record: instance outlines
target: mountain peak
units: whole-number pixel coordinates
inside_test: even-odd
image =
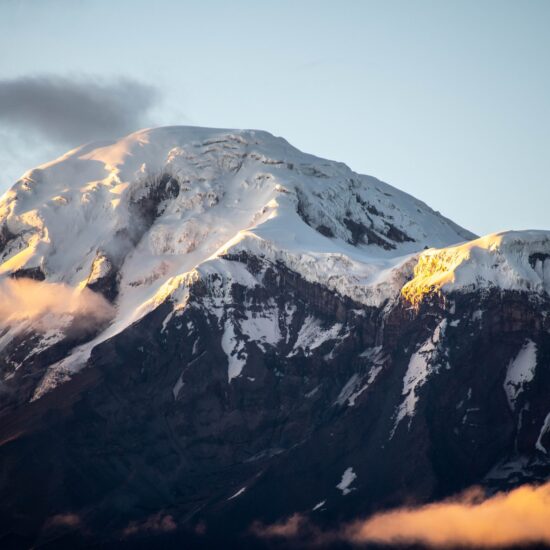
[[[213,269],[204,263],[243,252],[286,265],[311,282],[322,284],[361,303],[378,304],[398,295],[410,269],[405,269],[413,254],[429,246],[445,246],[473,237],[420,201],[372,177],[357,174],[343,164],[300,152],[285,140],[257,130],[227,130],[178,126],[141,130],[118,140],[87,144],[25,174],[0,201],[0,276],[30,276],[78,290],[88,289],[101,294],[116,307],[116,315],[106,330],[85,346],[84,359],[98,342],[113,336],[169,298],[191,273],[210,273]],[[76,352],[76,364],[84,360]]]
[[[550,234],[543,232],[507,232],[477,238],[416,199],[374,178],[355,173],[343,164],[306,154],[266,132],[172,127],[139,131],[119,140],[85,145],[25,174],[0,201],[0,433],[6,497],[1,504],[4,532],[21,523],[20,498],[24,498],[31,539],[59,541],[50,516],[70,512],[83,521],[82,537],[117,542],[130,526],[150,523],[150,503],[171,512],[170,529],[183,540],[201,523],[235,541],[259,519],[278,521],[298,512],[329,520],[346,511],[365,514],[410,494],[421,500],[453,493],[474,484],[500,488],[523,478],[535,481],[547,474],[550,425],[548,406],[549,315]],[[45,509],[36,492],[56,496]]]
[[[1,272],[41,267],[45,278],[81,286],[98,254],[123,256],[126,262],[137,255],[155,256],[173,275],[194,267],[217,251],[251,236],[279,249],[347,256],[353,262],[402,256],[429,246],[444,246],[472,236],[419,201],[372,177],[358,175],[342,164],[302,153],[280,138],[255,130],[226,130],[175,126],[142,130],[116,141],[88,144],[25,174],[0,201],[0,223],[6,236],[3,248]]]

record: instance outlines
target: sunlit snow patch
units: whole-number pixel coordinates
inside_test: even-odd
[[[357,477],[357,476],[354,472],[352,467],[348,467],[344,472],[341,480],[336,486],[342,493],[343,495],[347,495],[354,489],[350,487]]]

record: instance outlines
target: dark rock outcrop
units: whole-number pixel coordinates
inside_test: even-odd
[[[548,409],[550,342],[547,299],[514,292],[491,291],[428,298],[415,309],[402,300],[382,308],[366,308],[281,266],[243,253],[225,260],[242,263],[262,283],[252,288],[233,283],[219,311],[208,304],[219,285],[226,284],[220,278],[200,279],[191,288],[186,308],[175,314],[167,302],[120,334],[96,347],[86,369],[35,402],[3,413],[0,426],[0,482],[4,496],[0,504],[0,540],[49,547],[76,547],[88,544],[134,546],[155,544],[224,545],[231,547],[263,547],[265,543],[251,536],[249,529],[253,521],[275,522],[295,513],[309,513],[313,521],[328,528],[385,507],[445,497],[477,483],[492,490],[512,487],[520,480],[545,479],[550,473],[550,463],[537,445],[550,445],[550,435],[541,432]],[[511,408],[504,389],[507,368],[527,340],[537,343],[536,375]],[[415,401],[411,415],[398,416],[404,400],[404,381],[413,355],[425,351],[425,365],[414,391]],[[274,316],[280,335],[276,342],[251,338],[247,321]],[[228,322],[244,364],[240,375],[228,381],[228,357],[223,341]],[[500,466],[519,460],[524,466],[513,477],[491,476]],[[349,467],[356,476],[348,494],[337,487]],[[313,340],[306,340],[304,327],[312,326]]]

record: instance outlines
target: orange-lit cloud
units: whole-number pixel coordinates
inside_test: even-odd
[[[94,323],[105,321],[113,315],[113,308],[102,296],[87,289],[76,289],[60,283],[39,282],[29,279],[6,279],[0,282],[0,326],[6,326],[13,325],[25,320],[30,320],[39,328],[50,328],[66,324],[67,320],[61,318],[68,316],[72,319],[77,318],[82,322]]]
[[[159,512],[150,516],[146,520],[139,522],[135,521],[131,522],[123,531],[123,535],[124,537],[135,535],[142,532],[169,532],[177,529],[177,525],[174,519],[171,515]]]
[[[541,486],[525,485],[506,493],[499,493],[486,499],[480,498],[479,491],[466,494],[459,498],[413,508],[404,508],[378,514],[369,519],[355,523],[345,529],[345,538],[358,543],[371,542],[387,544],[408,543],[419,543],[436,548],[463,546],[471,546],[487,548],[502,548],[508,546],[541,542],[550,544],[550,482]]]
[[[59,514],[52,517],[46,522],[46,527],[57,527],[76,528],[81,527],[82,523],[80,516],[76,514],[72,513],[62,513],[64,514]]]
[[[282,521],[277,523],[266,525],[260,522],[255,522],[252,526],[251,531],[257,536],[261,538],[296,538],[305,531],[309,530],[310,525],[305,517],[299,514],[295,514]]]
[[[540,543],[550,544],[550,483],[538,486],[525,485],[509,492],[503,492],[487,498],[480,489],[473,489],[456,498],[412,508],[407,507],[377,514],[370,518],[353,522],[335,531],[322,531],[301,514],[295,514],[283,522],[267,525],[256,522],[252,527],[252,532],[260,538],[282,538],[305,541],[314,546],[322,546],[335,541],[343,541],[359,545],[370,543],[386,545],[394,547],[401,544],[419,544],[433,548],[443,548],[470,547],[491,549]]]

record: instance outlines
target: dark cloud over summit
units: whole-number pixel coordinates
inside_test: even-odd
[[[51,75],[39,75],[0,80],[0,122],[20,133],[30,132],[48,140],[71,146],[76,146],[91,140],[119,136],[137,129],[147,124],[147,114],[159,99],[159,92],[153,87],[131,79],[123,78],[112,80],[96,79],[88,77],[71,78]]]

